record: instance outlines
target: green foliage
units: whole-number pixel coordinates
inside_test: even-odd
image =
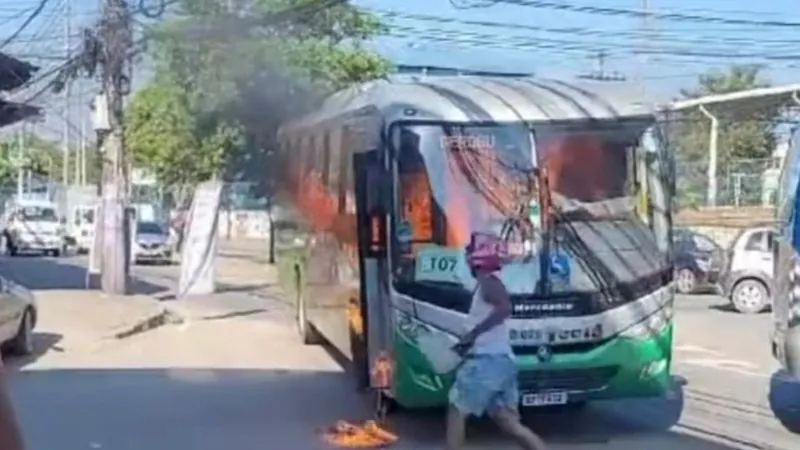
[[[327,2],[320,0],[256,0],[247,12],[228,13],[226,0],[181,0],[181,14],[163,23],[157,30],[152,52],[155,68],[153,81],[135,94],[127,112],[126,138],[138,164],[152,170],[161,182],[171,185],[192,183],[215,176],[230,179],[264,179],[277,128],[281,122],[308,109],[324,94],[351,84],[384,76],[390,67],[387,61],[361,47],[361,42],[382,32],[383,28],[377,19],[345,3],[311,14],[306,13]],[[305,12],[288,14],[287,10]]]
[[[742,114],[736,115],[724,105],[707,108],[719,119],[718,150],[718,169],[720,174],[733,161],[745,159],[759,159],[769,157],[775,147],[774,123],[780,112],[780,105],[766,103],[762,106],[755,101]],[[672,127],[674,131],[672,143],[677,153],[679,175],[677,196],[681,206],[697,206],[705,202],[707,179],[705,175],[708,167],[708,153],[710,130],[710,121],[699,109],[685,113]],[[751,65],[733,66],[725,73],[713,72],[700,76],[696,87],[681,92],[685,98],[695,98],[710,95],[727,93],[770,86],[770,81],[762,77],[760,67]]]
[[[9,136],[4,140],[0,142],[0,186],[13,185],[16,181],[18,167],[22,166],[25,170],[30,170],[39,177],[51,179],[56,182],[61,181],[62,170],[62,151],[58,144],[43,138],[35,134],[26,134],[23,139],[24,145],[21,160],[19,156],[19,142],[16,136]]]

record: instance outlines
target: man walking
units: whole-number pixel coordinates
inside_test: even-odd
[[[486,413],[525,450],[545,450],[545,445],[541,438],[521,423],[518,409],[519,395],[517,385],[517,368],[509,338],[509,331],[505,322],[512,312],[508,292],[496,273],[502,268],[505,243],[498,236],[474,232],[465,250],[470,269],[477,282],[467,320],[470,330],[454,348],[466,358],[456,374],[456,379],[450,393],[450,404],[447,420],[447,450],[459,450],[465,438],[465,426],[468,415],[481,416]]]

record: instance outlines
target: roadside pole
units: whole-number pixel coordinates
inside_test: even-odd
[[[101,61],[101,73],[102,89],[100,105],[95,105],[106,110],[107,129],[102,137],[101,153],[103,161],[101,209],[103,216],[101,222],[101,289],[107,294],[124,295],[128,293],[129,283],[129,239],[130,229],[125,213],[127,187],[125,181],[127,168],[123,134],[123,95],[130,87],[130,82],[125,73],[125,67],[128,60],[128,53],[132,45],[130,21],[130,12],[126,0],[105,0],[100,35],[100,40],[105,57]]]

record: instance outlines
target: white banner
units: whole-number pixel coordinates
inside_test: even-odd
[[[221,201],[222,182],[205,182],[200,185],[195,193],[187,222],[184,226],[186,235],[181,256],[181,267],[177,298],[195,295],[205,295],[213,293],[215,289],[215,265],[217,245],[217,236],[218,214]]]

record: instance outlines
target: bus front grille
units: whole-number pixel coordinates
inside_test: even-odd
[[[530,371],[520,371],[518,379],[520,391],[566,390],[573,391],[590,391],[603,389],[617,373],[619,369],[616,365],[583,369],[528,370]]]

